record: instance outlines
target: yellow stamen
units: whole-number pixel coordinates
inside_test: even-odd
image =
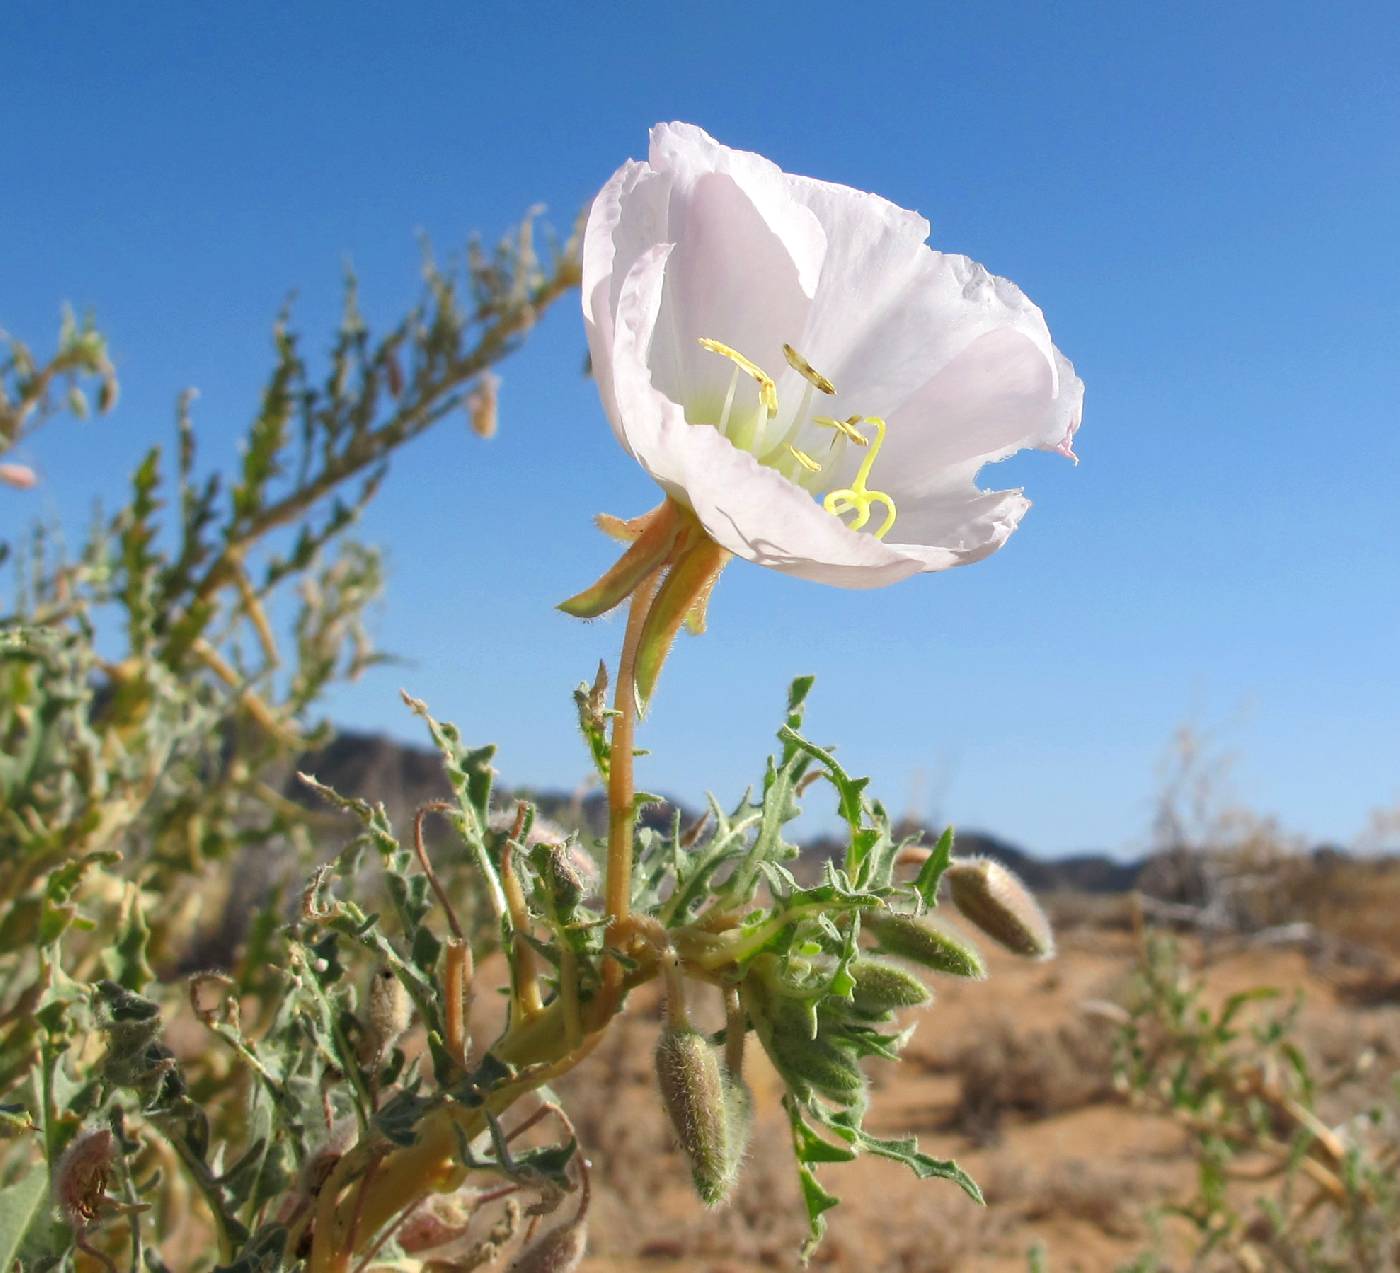
[[[813,368],[791,345],[784,343],[782,349],[788,364],[804,378],[821,392],[828,395],[833,395],[837,392],[831,381]]]
[[[876,538],[883,539],[895,522],[897,514],[895,503],[887,493],[870,490],[866,484],[871,469],[885,440],[886,422],[880,417],[853,417],[847,422],[853,428],[856,421],[872,424],[876,431],[876,437],[859,467],[850,487],[832,491],[823,499],[823,509],[840,519],[847,512],[855,511],[856,517],[847,526],[853,530],[860,530],[869,521],[871,505],[878,504],[886,508],[886,517],[881,527],[874,533]]]
[[[855,426],[862,418],[858,416],[852,416],[845,420],[840,420],[830,417],[816,416],[811,419],[813,424],[834,429],[849,440],[859,446],[868,446],[868,439]]]
[[[827,459],[833,461],[843,440],[868,449],[849,487],[830,491],[821,502],[824,510],[842,520],[848,512],[855,515],[845,526],[858,531],[869,522],[873,505],[881,505],[887,515],[874,536],[882,540],[897,520],[896,504],[887,492],[869,489],[868,477],[885,439],[886,422],[883,418],[852,415],[843,420],[824,416],[810,417],[810,423],[835,431]],[[837,392],[832,382],[816,370],[791,345],[784,343],[781,348],[789,365],[808,382],[802,402],[782,440],[766,451],[757,447],[765,428],[757,417],[731,439],[741,449],[753,451],[761,464],[772,465],[790,477],[790,472],[774,462],[785,452],[810,474],[822,473],[824,465],[793,444],[808,418],[806,414],[813,389],[832,396]],[[760,402],[770,420],[778,414],[779,405],[775,381],[760,366],[731,347],[716,340],[701,337],[697,342],[705,349],[729,360],[736,368],[725,399],[719,428],[727,434],[738,371],[742,371],[757,381]],[[865,423],[875,427],[874,443],[857,426]],[[799,484],[810,490],[816,484],[805,478]]]
[[[773,418],[778,413],[778,400],[775,382],[761,367],[732,348],[718,341],[707,338],[698,338],[698,343],[705,349],[728,359],[758,382],[760,400],[764,407],[769,418]]]

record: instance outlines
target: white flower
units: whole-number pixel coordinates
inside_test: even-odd
[[[872,194],[786,173],[759,155],[725,148],[692,124],[665,124],[652,130],[648,162],[627,162],[592,203],[583,247],[583,302],[594,373],[617,438],[674,500],[691,509],[713,541],[738,556],[805,578],[847,587],[871,587],[981,559],[1003,545],[1030,504],[1019,490],[982,491],[974,481],[981,466],[1031,446],[1071,455],[1084,391],[1069,362],[1055,349],[1041,312],[1017,287],[966,258],[927,247],[928,222]]]

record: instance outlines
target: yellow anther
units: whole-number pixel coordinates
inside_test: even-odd
[[[698,338],[698,343],[705,349],[728,359],[758,382],[760,400],[769,418],[773,418],[778,413],[778,400],[775,382],[761,367],[732,348],[718,341],[707,338]]]
[[[822,465],[805,452],[790,444],[787,449],[794,458],[806,469],[811,472],[816,473],[821,471]]]
[[[823,509],[840,519],[848,512],[855,512],[855,517],[848,525],[853,531],[863,528],[870,518],[870,507],[877,503],[886,509],[886,517],[880,528],[874,532],[876,538],[883,539],[895,522],[897,514],[895,503],[887,493],[868,489],[866,484],[871,468],[885,440],[886,422],[878,417],[853,417],[845,422],[853,429],[856,422],[868,423],[875,428],[876,437],[859,467],[850,487],[832,491],[823,499]]]
[[[831,381],[813,368],[791,345],[784,343],[782,349],[788,364],[805,379],[821,392],[828,395],[833,395],[837,392]]]
[[[845,420],[840,420],[829,417],[817,416],[812,419],[813,424],[833,429],[853,443],[860,446],[868,446],[868,439],[855,426],[862,418],[858,416],[852,416]]]

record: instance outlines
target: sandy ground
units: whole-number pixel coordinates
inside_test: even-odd
[[[989,1205],[980,1209],[947,1181],[919,1181],[900,1165],[874,1158],[824,1169],[823,1183],[843,1198],[813,1268],[877,1273],[1024,1272],[1029,1249],[1039,1243],[1050,1273],[1096,1273],[1120,1268],[1151,1243],[1153,1210],[1188,1191],[1194,1175],[1182,1132],[1170,1123],[1131,1109],[1110,1090],[1105,1059],[1113,1025],[1084,1011],[1084,1004],[1115,997],[1132,967],[1134,945],[1126,933],[1069,934],[1053,964],[1033,965],[994,956],[987,983],[941,981],[899,1066],[876,1062],[869,1128],[879,1135],[917,1134],[925,1152],[957,1159],[985,1188]],[[706,1213],[696,1201],[655,1099],[649,1056],[658,1006],[654,996],[638,995],[616,1036],[561,1087],[596,1167],[591,1251],[584,1273],[755,1273],[796,1268],[802,1224],[777,1081],[756,1047],[745,1065],[759,1109],[749,1164],[735,1200],[724,1210]],[[1352,1034],[1398,1031],[1400,1008],[1347,1008],[1334,985],[1294,952],[1256,951],[1220,958],[1208,971],[1213,996],[1264,984],[1307,993],[1301,1036],[1323,1050],[1346,1051]],[[1026,1040],[1028,1077],[1047,1084],[1041,1108],[968,1119],[969,1081],[957,1060],[973,1041],[992,1039],[990,1067],[1002,1038]],[[1064,1030],[1072,1032],[1085,1059],[1045,1043]],[[1183,1255],[1184,1229],[1165,1227],[1167,1254]],[[1048,1047],[1038,1069],[1036,1047]]]

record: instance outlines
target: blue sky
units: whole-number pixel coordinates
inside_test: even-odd
[[[791,170],[874,190],[930,216],[934,246],[967,253],[1026,288],[1088,385],[1079,469],[1048,455],[1021,456],[983,475],[984,485],[1024,485],[1036,505],[1006,549],[986,563],[871,593],[842,593],[737,563],[721,581],[708,636],[677,647],[644,733],[643,783],[692,799],[711,787],[728,800],[759,774],[791,675],[817,673],[809,724],[889,801],[999,832],[1041,852],[1142,845],[1159,762],[1173,727],[1187,719],[1219,727],[1240,797],[1313,839],[1354,837],[1374,807],[1400,801],[1400,565],[1394,512],[1400,453],[1400,33],[1393,4],[743,5],[297,4],[95,6],[32,1],[9,6],[0,56],[5,178],[0,184],[0,326],[44,345],[64,300],[93,308],[110,336],[125,394],[112,419],[56,428],[28,448],[44,488],[5,499],[0,532],[42,511],[80,527],[95,492],[114,503],[141,449],[169,437],[175,393],[194,384],[206,460],[228,461],[269,363],[270,322],[289,289],[312,350],[330,336],[343,258],[355,261],[370,319],[391,321],[415,295],[418,228],[447,251],[478,227],[491,237],[537,201],[564,225],[659,119],[688,119]],[[402,683],[476,739],[499,741],[505,780],[571,787],[587,767],[572,726],[571,687],[617,647],[621,623],[576,624],[550,609],[609,564],[611,547],[588,526],[594,511],[634,514],[655,502],[651,485],[615,445],[580,365],[585,339],[571,299],[503,369],[502,433],[486,445],[452,422],[402,455],[363,532],[387,546],[393,575],[376,633],[407,662],[337,693],[330,710],[341,723],[417,737],[395,694]]]

